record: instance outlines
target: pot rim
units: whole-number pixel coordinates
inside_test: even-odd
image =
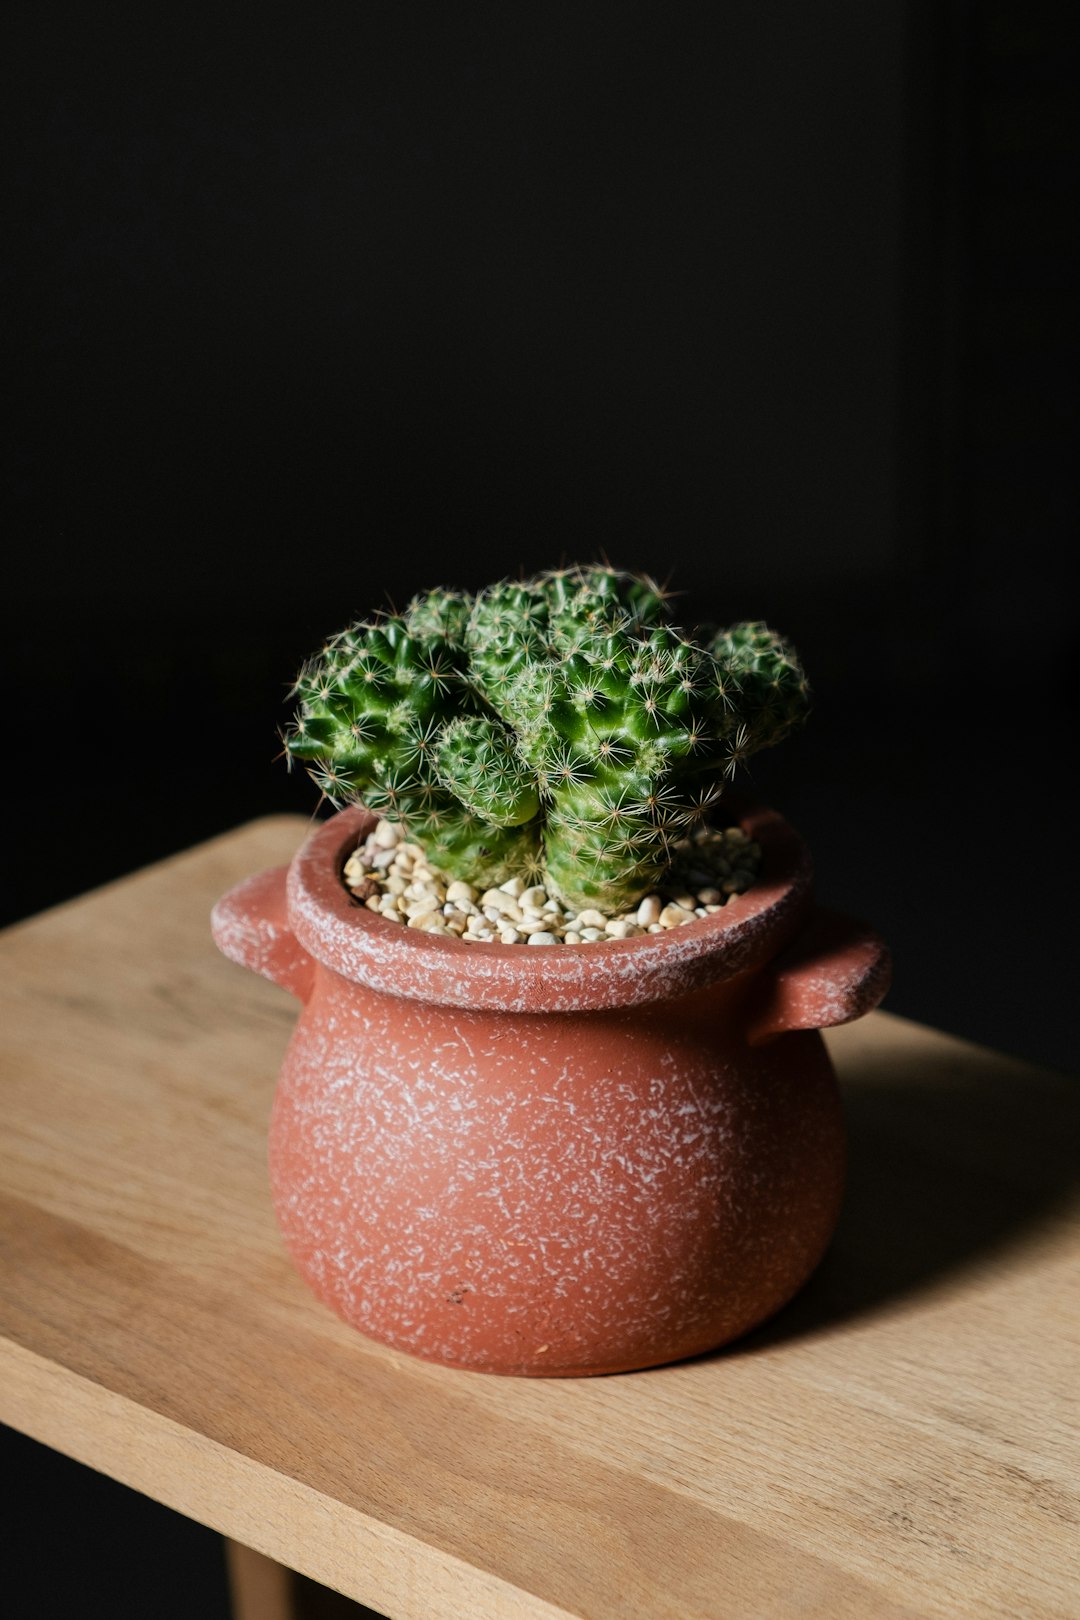
[[[359,805],[337,813],[310,834],[290,864],[287,886],[289,923],[298,941],[315,960],[345,979],[404,998],[469,1008],[540,1013],[608,1009],[665,1000],[763,965],[795,933],[811,904],[813,876],[810,855],[802,838],[775,810],[755,802],[727,800],[730,815],[762,849],[761,875],[751,890],[731,898],[718,913],[663,933],[610,941],[537,947],[489,942],[475,944],[406,927],[356,903],[341,880],[344,861],[379,818]]]

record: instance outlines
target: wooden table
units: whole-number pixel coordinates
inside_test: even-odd
[[[281,1250],[268,1202],[263,1143],[274,1078],[297,1008],[283,992],[224,961],[209,940],[209,906],[239,876],[289,857],[305,828],[293,817],[260,821],[10,930],[3,938],[2,1420],[258,1552],[400,1620],[742,1620],[1080,1616],[1080,1278],[1076,1187],[1080,1086],[881,1012],[829,1038],[849,1102],[853,1168],[844,1218],[829,1258],[797,1302],[771,1324],[725,1354],[645,1373],[571,1382],[500,1379],[436,1368],[364,1341],[310,1297]],[[275,1568],[237,1557],[239,1587]]]

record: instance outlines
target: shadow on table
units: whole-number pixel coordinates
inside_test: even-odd
[[[1080,1183],[1080,1084],[974,1048],[959,1047],[929,1054],[925,1050],[867,1055],[860,1070],[846,1072],[844,1092],[849,1134],[848,1181],[840,1224],[824,1262],[795,1300],[771,1320],[721,1354],[747,1354],[873,1312],[989,1262],[1006,1247],[1038,1238]]]

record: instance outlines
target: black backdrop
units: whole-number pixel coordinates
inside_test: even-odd
[[[286,687],[301,658],[349,618],[435,582],[475,587],[496,576],[598,554],[672,578],[687,617],[766,616],[800,645],[818,697],[807,732],[755,766],[753,780],[812,840],[825,898],[872,918],[895,946],[894,1010],[1066,1068],[1077,1066],[1068,1009],[1077,967],[1071,929],[1075,608],[1064,565],[1075,540],[1074,271],[1067,226],[1076,159],[1067,114],[1078,84],[1060,5],[920,0],[563,5],[87,5],[14,3],[5,60],[4,364],[15,421],[6,439],[4,640],[12,849],[1,909],[9,922],[266,810],[312,811],[314,791],[274,762]]]
[[[756,765],[753,781],[813,838],[826,896],[874,917],[898,950],[893,1008],[1052,1061],[1070,1061],[1039,1010],[1011,991],[1010,971],[1029,938],[1051,985],[1063,985],[1068,934],[1039,871],[1063,796],[1075,614],[1060,566],[1076,524],[1069,325],[1076,288],[1065,243],[1074,156],[1065,119],[1076,76],[1056,7],[841,0],[664,7],[636,2],[569,5],[82,6],[44,0],[15,7],[15,50],[7,50],[7,373],[17,419],[7,453],[8,794],[22,849],[3,892],[11,920],[269,808],[312,809],[306,784],[273,763],[285,689],[301,659],[345,620],[436,581],[472,586],[506,573],[599,554],[672,577],[687,617],[766,616],[797,640],[818,693],[806,736]]]

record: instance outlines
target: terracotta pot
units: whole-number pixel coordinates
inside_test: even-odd
[[[316,829],[289,866],[260,874],[235,887],[213,911],[214,938],[225,955],[285,986],[305,1003],[276,1087],[268,1155],[276,1216],[294,1261],[315,1294],[365,1334],[432,1361],[496,1373],[567,1376],[635,1369],[708,1351],[742,1334],[784,1305],[816,1267],[834,1229],[843,1190],[844,1134],[838,1087],[817,1029],[855,1019],[878,1003],[889,984],[888,951],[868,928],[815,908],[806,846],[775,812],[752,806],[739,819],[764,852],[759,883],[713,916],[663,934],[582,946],[471,945],[400,926],[357,904],[342,884],[341,867],[374,818],[359,809],[343,812]]]

